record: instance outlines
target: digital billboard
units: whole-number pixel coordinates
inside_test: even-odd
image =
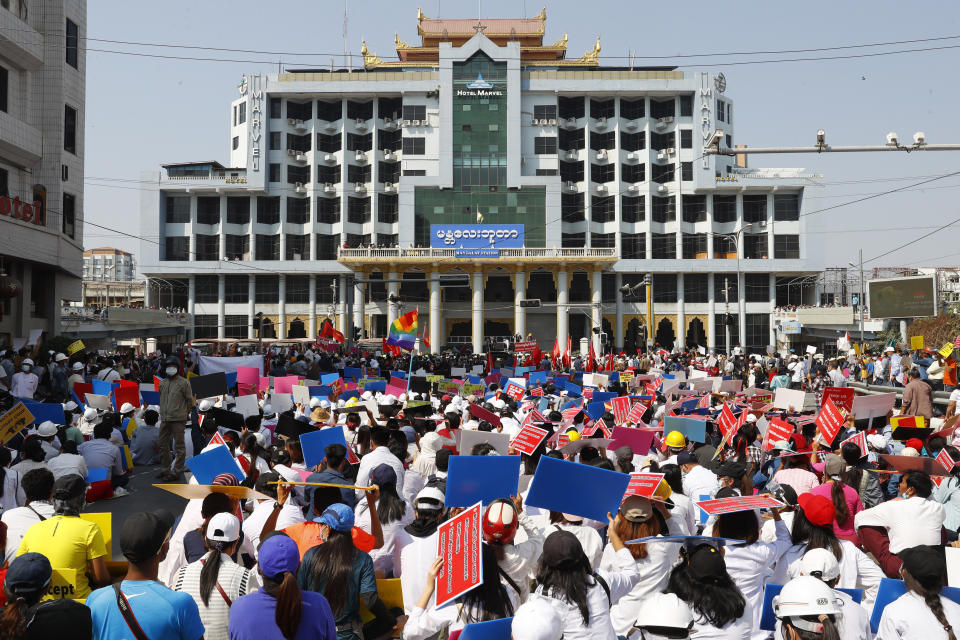
[[[889,279],[867,281],[869,314],[872,319],[924,317],[937,315],[935,275]]]

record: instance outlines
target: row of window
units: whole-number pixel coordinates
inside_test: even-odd
[[[621,233],[621,259],[706,259],[709,255],[707,248],[708,234],[682,234],[679,253],[676,233],[650,233],[651,255],[647,256],[647,233]],[[774,259],[796,259],[800,257],[799,236],[794,234],[774,234]],[[770,259],[766,234],[744,234],[743,239],[743,259]],[[736,258],[736,246],[731,236],[713,235],[714,258]],[[590,246],[594,248],[614,248],[616,244],[616,233],[590,233]],[[561,247],[566,248],[581,248],[586,246],[587,236],[586,232],[561,234]]]
[[[565,151],[584,150],[586,142],[586,133],[585,129],[569,130],[561,129],[558,133],[558,147]],[[647,148],[647,139],[645,131],[633,132],[622,130],[618,132],[620,137],[620,148],[625,151],[639,151]],[[590,131],[590,150],[599,151],[603,150],[612,151],[616,149],[617,131],[600,132]],[[650,137],[650,148],[655,151],[676,148],[676,132],[672,131],[665,133],[659,133],[651,132]],[[680,149],[691,149],[693,145],[693,129],[679,129]]]
[[[279,275],[258,275],[249,277],[253,279],[255,291],[254,303],[279,303]],[[290,303],[307,304],[310,298],[310,275],[285,275],[285,302]],[[229,303],[245,303],[250,302],[248,275],[225,275],[224,280],[224,302]],[[214,303],[219,301],[219,275],[196,275],[195,280],[195,303]],[[316,276],[315,299],[318,303],[329,304],[335,301],[336,290],[330,287],[336,284],[336,276]]]
[[[426,105],[402,105],[402,98],[378,98],[377,105],[378,117],[393,120],[426,120]],[[283,97],[271,97],[269,107],[269,118],[274,119],[286,118],[307,121],[314,118],[313,100],[306,101],[287,99],[285,113]],[[339,100],[316,100],[316,119],[328,122],[334,122],[343,119],[343,102]],[[352,120],[360,120],[364,121],[372,119],[374,103],[372,100],[366,101],[346,100],[346,118]]]
[[[281,196],[268,196],[255,198],[256,224],[279,224],[281,216]],[[249,225],[251,218],[251,197],[226,197],[226,224]],[[190,223],[190,198],[186,196],[167,196],[165,200],[165,222],[172,224]],[[220,197],[197,197],[197,224],[210,225],[220,224]],[[288,224],[310,224],[309,198],[286,197],[286,220]],[[340,222],[340,198],[316,197],[317,223],[331,224]],[[377,197],[378,207],[378,223],[394,223],[398,221],[398,196],[394,194],[378,193]],[[360,223],[369,222],[371,213],[371,197],[349,197],[348,202],[348,221]]]
[[[596,119],[605,118],[609,119],[615,117],[616,99],[590,99],[586,102],[584,97],[574,97],[560,96],[558,100],[558,116],[563,119],[586,117],[586,104],[589,103],[589,114],[591,118]],[[675,97],[657,98],[649,97],[649,117],[656,119],[678,115],[682,117],[693,117],[693,94],[683,94]],[[620,117],[629,120],[633,120],[646,117],[647,111],[647,98],[642,97],[634,99],[620,98]]]
[[[799,220],[800,193],[773,194],[774,212],[773,221],[783,222]],[[564,222],[579,222],[586,219],[585,193],[563,193],[561,197],[561,213]],[[707,221],[707,195],[682,195],[682,222],[697,223]],[[743,202],[743,217],[745,223],[766,222],[768,194],[746,194],[742,196]],[[713,195],[713,223],[731,223],[737,221],[736,195]],[[591,219],[595,222],[615,222],[615,196],[592,196],[590,201]],[[676,221],[676,196],[652,196],[652,221],[659,223]],[[645,220],[645,196],[620,196],[622,222],[641,222]],[[582,181],[582,164],[579,174],[565,166],[572,163],[561,163],[561,180]],[[642,171],[643,165],[623,165],[624,170],[629,166],[633,172],[638,166]],[[606,182],[595,175],[591,178],[597,182]],[[625,176],[621,180],[637,182],[644,179],[632,180]],[[633,173],[628,177],[636,177]]]

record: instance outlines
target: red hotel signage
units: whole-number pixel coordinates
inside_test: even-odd
[[[24,202],[18,197],[11,198],[6,196],[0,196],[0,215],[6,216],[22,220],[26,222],[38,225],[45,226],[45,213],[42,200],[37,199],[30,203]]]

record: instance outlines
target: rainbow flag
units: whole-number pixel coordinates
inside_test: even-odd
[[[415,345],[417,337],[418,321],[418,311],[416,309],[403,315],[393,322],[389,328],[386,344],[400,347],[406,349],[413,349]]]

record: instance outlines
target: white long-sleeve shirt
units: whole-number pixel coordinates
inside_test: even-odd
[[[912,592],[908,592],[884,608],[878,628],[876,640],[945,640],[948,636],[942,625],[937,620],[926,604],[922,597]],[[948,623],[956,630],[960,628],[960,605],[940,595],[941,604]]]
[[[847,540],[840,540],[841,556],[839,560],[840,574],[838,582],[836,586],[840,588],[863,588],[864,592],[862,601],[864,605],[869,605],[871,609],[881,581],[885,576],[881,568],[855,545]],[[782,557],[781,562],[789,561],[786,578],[783,582],[769,581],[776,584],[783,584],[788,580],[801,575],[800,568],[802,556],[806,551],[806,545],[795,545]],[[795,555],[798,550],[800,555]]]
[[[885,502],[855,514],[855,527],[868,526],[884,527],[888,530],[890,552],[896,554],[904,549],[920,545],[932,545],[937,546],[941,544],[941,529],[947,514],[943,505],[933,500],[915,496],[904,500],[898,499]]]
[[[397,476],[396,485],[398,494],[403,495],[405,472],[403,464],[396,456],[392,454],[386,446],[378,446],[362,458],[358,469],[356,481],[356,486],[369,486],[371,472],[375,467],[385,464],[391,467]],[[364,496],[364,491],[356,490],[356,498],[359,503]]]
[[[772,567],[777,561],[792,545],[790,532],[782,521],[778,521],[775,526],[776,537],[773,543],[756,542],[748,545],[731,544],[726,546],[724,557],[728,573],[734,582],[740,589],[747,602],[755,603],[752,609],[754,633],[750,636],[758,640],[767,637],[767,632],[759,629],[763,588]]]
[[[499,563],[499,567],[509,576],[520,589],[519,602],[525,601],[529,591],[529,576],[532,572],[541,554],[545,538],[543,533],[531,518],[524,513],[520,513],[518,518],[520,526],[526,535],[526,540],[504,546],[504,557]]]

